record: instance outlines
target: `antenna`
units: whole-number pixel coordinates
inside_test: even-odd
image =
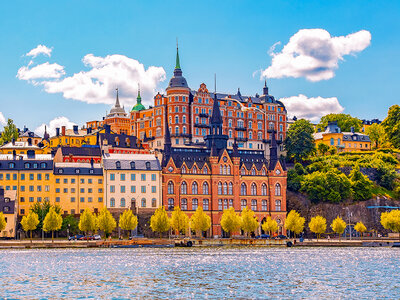
[[[214,81],[215,91],[215,95],[216,93],[216,72],[214,75]]]

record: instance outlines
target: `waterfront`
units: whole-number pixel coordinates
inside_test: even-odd
[[[24,250],[2,250],[0,260],[0,298],[76,298],[80,297],[103,298],[132,298],[139,297],[162,298],[282,298],[375,298],[396,297],[400,292],[400,276],[397,269],[400,263],[399,249],[391,248],[260,248],[238,247],[217,247],[213,248],[135,249],[84,249]]]

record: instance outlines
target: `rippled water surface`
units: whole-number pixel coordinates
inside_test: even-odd
[[[0,250],[0,298],[77,298],[81,297],[104,298],[264,298],[400,298],[400,249],[388,248],[221,248],[129,249],[99,249],[81,250],[77,249],[33,250]]]

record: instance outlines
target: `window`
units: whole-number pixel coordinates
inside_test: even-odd
[[[152,198],[152,203],[151,201],[152,205],[153,208],[157,206],[157,203],[156,198]]]
[[[110,187],[110,193],[115,193],[115,187],[116,186],[112,185]]]
[[[277,196],[281,196],[281,187],[279,183],[278,182],[275,186],[275,195]]]
[[[258,210],[257,209],[257,200],[253,199],[252,201],[251,199],[251,209],[254,211]]]
[[[103,198],[102,197],[98,197],[98,202],[103,202]]]
[[[184,182],[182,182],[181,187],[181,194],[187,194],[187,184],[184,180]]]
[[[55,200],[56,202],[60,202],[60,197],[56,197]]]
[[[277,211],[281,211],[281,200],[276,200],[275,203],[275,210]]]
[[[209,186],[207,182],[204,182],[203,185],[203,194],[207,195],[208,193],[209,195]]]
[[[192,172],[193,174],[197,174],[197,168],[198,167],[194,166]]]
[[[136,186],[131,186],[131,193],[136,193]]]
[[[168,188],[167,190],[168,194],[174,194],[174,185],[172,181],[169,181],[168,184]]]
[[[251,173],[251,175],[255,176],[256,175],[256,171],[255,168],[252,168]]]
[[[34,197],[29,197],[29,202],[34,202]]]
[[[156,174],[151,174],[151,179],[152,181],[156,181]]]
[[[334,138],[331,138],[330,141],[330,145],[332,145],[333,147],[334,143]]]
[[[241,195],[247,195],[247,187],[245,183],[242,183],[241,186]]]
[[[229,207],[233,207],[233,199],[229,199]]]
[[[223,208],[224,210],[228,209],[228,200],[226,199],[224,199],[223,204]]]
[[[246,170],[247,169],[243,168],[241,170],[241,175],[246,175]]]
[[[198,199],[193,199],[192,202],[192,210],[197,210],[198,206]]]
[[[114,181],[115,179],[115,174],[110,174],[110,181]]]
[[[262,175],[265,176],[266,176],[266,171],[264,167],[262,170]]]
[[[125,198],[121,198],[120,202],[120,206],[123,207],[125,207],[126,203]]]
[[[117,161],[116,163],[116,167],[117,169],[121,169],[121,165],[120,161]]]
[[[130,165],[131,169],[135,169],[135,162],[132,161],[131,163],[130,161]],[[133,175],[135,174],[131,174],[131,176]]]
[[[208,170],[207,167],[204,167],[203,170],[203,174],[208,174]]]
[[[146,186],[141,186],[141,193],[146,193]]]
[[[25,198],[24,197],[20,197],[20,202],[25,202]]]
[[[181,174],[186,174],[187,171],[185,166],[182,166],[181,172],[183,173]]]
[[[233,183],[231,182],[230,181],[229,186],[228,193],[229,195],[233,195]]]
[[[174,199],[173,198],[169,198],[168,201],[168,210],[173,210],[174,206]]]
[[[227,182],[223,183],[223,193],[224,195],[228,194],[227,187],[227,183],[225,183]]]
[[[151,168],[150,162],[146,162],[145,165],[146,165],[146,169],[148,170],[152,169]]]
[[[120,179],[121,181],[125,181],[125,174],[120,174]]]
[[[80,202],[85,202],[85,201],[84,197],[80,197]]]
[[[242,210],[247,207],[247,202],[244,198],[242,201],[241,199],[241,210]]]
[[[252,183],[251,188],[251,195],[257,195],[257,188],[255,183]]]
[[[193,182],[192,185],[192,194],[198,194],[198,186],[197,182]]]
[[[29,174],[29,180],[34,180],[34,174]],[[7,175],[9,175],[8,173]],[[8,179],[9,181],[9,178]]]
[[[110,207],[115,207],[115,200],[116,199],[112,198],[110,200]]]
[[[260,193],[264,196],[268,195],[267,194],[267,185],[264,183],[263,182],[261,189],[263,190],[261,192],[263,193]]]
[[[187,199],[181,199],[181,210],[187,210]]]
[[[125,186],[120,186],[120,191],[121,193],[125,193],[126,189],[125,190]]]
[[[222,195],[222,184],[220,181],[218,184],[218,195]]]
[[[207,199],[203,199],[203,210],[209,210],[209,200]]]
[[[146,181],[146,174],[141,174],[141,181]]]
[[[219,199],[218,202],[218,210],[222,211],[223,207],[222,206],[222,199]]]

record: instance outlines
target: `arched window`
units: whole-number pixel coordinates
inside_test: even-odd
[[[146,206],[146,200],[147,199],[143,198],[141,200],[141,207],[145,208]]]
[[[241,175],[246,175],[246,169],[243,167],[241,170]]]
[[[207,199],[203,199],[203,210],[209,210],[209,200]]]
[[[277,196],[281,196],[281,186],[278,182],[275,186],[275,195]]]
[[[47,166],[47,164],[45,163],[41,163],[40,165],[42,169],[45,169]]]
[[[229,138],[232,138],[232,130],[229,130],[228,134]]]
[[[198,186],[197,182],[193,182],[192,185],[192,194],[198,194]]]
[[[223,183],[223,194],[226,195],[227,193],[227,183],[225,183],[227,182]]]
[[[185,181],[181,183],[181,194],[187,194],[187,184]]]
[[[120,161],[117,161],[116,164],[116,168],[119,169],[121,168],[121,164]]]
[[[267,194],[267,185],[264,183],[263,182],[261,189],[263,190],[261,192],[263,193],[260,193],[264,196],[268,195]]]
[[[218,184],[218,195],[221,195],[222,193],[222,184],[220,181]]]
[[[177,125],[175,128],[175,135],[179,135],[179,128]]]
[[[186,124],[186,116],[183,116],[182,119],[182,123],[185,124]]]
[[[283,130],[283,125],[281,123],[279,126],[279,131],[282,132]]]
[[[174,199],[173,198],[169,198],[168,201],[168,210],[173,210],[174,208]]]
[[[125,198],[121,198],[120,202],[120,206],[123,207],[125,207],[126,203]]]
[[[223,170],[223,174],[226,175],[227,173],[227,167],[228,166],[224,165]]]
[[[193,199],[192,202],[192,210],[197,210],[198,206],[198,199]]]
[[[30,168],[30,163],[28,162],[27,161],[24,165],[25,168],[28,169]]]
[[[228,164],[227,169],[227,174],[230,175],[231,175],[231,168]]]
[[[276,200],[275,203],[275,210],[277,211],[281,211],[281,201],[280,200]]]
[[[229,207],[233,207],[233,199],[229,199]]]
[[[241,201],[241,210],[242,210],[247,207],[247,200],[243,199]]]
[[[253,138],[253,133],[251,130],[249,133],[249,139],[252,140]]]
[[[207,195],[208,193],[209,195],[209,186],[207,182],[204,182],[203,185],[203,194]]]
[[[223,167],[224,166],[220,165],[220,175],[224,174],[223,173]]]
[[[251,130],[252,128],[252,121],[249,121],[248,126]]]
[[[218,210],[222,211],[223,210],[222,203],[222,199],[218,199]]]
[[[257,200],[253,199],[252,201],[251,199],[251,208],[253,211],[257,211]]]
[[[110,200],[110,207],[115,207],[115,200],[116,199],[112,198]]]
[[[156,198],[152,198],[152,207],[156,207],[157,206],[157,202]]]
[[[186,167],[184,166],[183,165],[181,170],[182,174],[186,174]]]
[[[169,181],[168,184],[168,194],[174,194],[174,185],[172,181]]]
[[[181,210],[187,210],[187,199],[181,199]]]
[[[131,169],[135,169],[135,162],[131,161],[133,162],[130,162],[130,165]]]
[[[208,174],[208,170],[207,167],[204,167],[203,170],[203,174]]]
[[[262,170],[262,175],[265,176],[266,176],[266,171],[264,167]]]
[[[255,183],[252,183],[251,188],[251,195],[257,195],[257,188]]]
[[[233,183],[231,182],[230,181],[229,186],[228,193],[229,195],[233,195]]]
[[[263,211],[267,211],[268,210],[267,201],[268,200],[262,200],[262,205],[261,210]]]
[[[175,116],[175,124],[178,124],[179,122],[179,116]]]
[[[245,183],[242,183],[241,186],[241,195],[247,195],[247,187]]]
[[[228,199],[224,199],[223,204],[223,206],[224,210],[228,209]]]
[[[197,168],[195,165],[193,168],[193,172],[191,173],[196,174],[197,174]]]
[[[333,147],[334,143],[334,138],[331,138],[330,141],[330,145],[332,145]]]
[[[256,175],[256,171],[255,168],[252,168],[251,173],[251,175]]]

